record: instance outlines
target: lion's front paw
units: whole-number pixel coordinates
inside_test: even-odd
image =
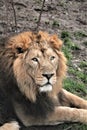
[[[0,130],[19,130],[20,127],[16,121],[9,123],[5,123],[1,128],[0,126]]]

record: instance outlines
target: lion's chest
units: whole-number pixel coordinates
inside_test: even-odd
[[[15,111],[18,117],[25,126],[30,126],[31,124],[31,117],[30,119],[29,115],[25,114],[24,111],[24,110],[21,106],[21,105],[15,102],[14,105]]]
[[[31,102],[27,100],[27,101],[24,99],[19,102],[20,101],[14,101],[14,105],[15,111],[18,117],[25,126],[29,126],[37,124],[40,124],[40,120],[42,123],[42,121],[44,122],[47,117],[48,114],[54,110],[54,105],[52,101],[46,96],[46,98],[43,94],[41,97],[38,97],[37,101],[34,103]]]

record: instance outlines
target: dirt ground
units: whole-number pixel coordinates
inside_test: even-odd
[[[48,32],[51,33],[58,34],[59,37],[61,37],[61,34],[63,31],[67,31],[71,34],[71,38],[74,43],[79,46],[79,50],[75,50],[73,53],[73,57],[72,62],[74,65],[78,67],[78,62],[82,61],[86,61],[87,63],[87,0],[46,0],[43,10],[43,11],[40,24],[39,26],[39,30],[43,30]],[[11,0],[0,0],[0,38],[10,35],[13,33],[21,32],[24,31],[29,30],[27,31],[35,30],[36,26],[37,28],[37,23],[38,19],[41,9],[42,4],[42,0],[13,0],[14,2],[14,6],[16,14],[16,21],[17,27],[16,29],[15,24],[14,11],[12,7]],[[85,35],[85,37],[82,37],[78,38],[74,36],[75,32],[83,32]],[[87,66],[85,70],[87,73]]]

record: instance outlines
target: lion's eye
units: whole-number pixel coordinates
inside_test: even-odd
[[[55,59],[55,56],[51,56],[50,59],[51,61]]]
[[[36,58],[32,58],[33,61],[38,62],[38,59]]]
[[[20,47],[18,47],[16,48],[18,53],[23,53],[24,52],[22,48]]]

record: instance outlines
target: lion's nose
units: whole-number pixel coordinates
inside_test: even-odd
[[[51,74],[41,74],[49,80],[54,74],[55,73],[53,73]]]

